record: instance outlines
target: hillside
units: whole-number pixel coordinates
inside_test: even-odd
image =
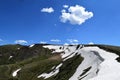
[[[0,80],[119,80],[120,76],[120,71],[119,73],[120,67],[120,47],[107,45],[64,45],[60,45],[40,44],[34,44],[29,46],[25,46],[17,44],[15,45],[6,45],[0,46]]]

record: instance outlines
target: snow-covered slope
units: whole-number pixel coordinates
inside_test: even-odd
[[[63,60],[64,61],[65,61],[70,58],[71,58],[76,55],[81,55],[84,59],[80,65],[78,67],[75,72],[71,77],[71,78],[68,79],[71,80],[119,80],[120,76],[120,63],[116,61],[116,58],[119,56],[114,53],[108,52],[97,47],[85,47],[82,45],[76,45],[72,46],[66,45],[62,46],[62,45],[47,45],[42,47],[46,48],[51,49],[53,50],[53,54],[55,54],[60,53]],[[48,78],[46,77],[45,77],[45,73],[44,73],[39,76],[37,77],[43,77]],[[55,75],[59,73],[59,72],[55,74]],[[53,74],[50,75],[53,76]],[[44,77],[43,75],[44,74]]]

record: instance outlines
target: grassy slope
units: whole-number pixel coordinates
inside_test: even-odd
[[[10,45],[0,46],[0,56],[1,54],[0,59],[0,80],[10,80],[8,79],[12,80],[13,79],[11,73],[12,75],[12,72],[19,68],[23,68],[23,70],[20,70],[24,72],[22,73],[30,74],[25,72],[28,68],[28,72],[31,68],[31,71],[33,68],[33,72],[35,68],[36,70],[38,66],[41,70],[42,65],[48,65],[44,63],[48,62],[53,62],[49,60],[49,61],[47,59],[52,56],[55,56],[53,55],[52,55],[51,51],[42,47],[42,45],[38,45],[37,43],[34,47],[30,48],[28,46],[14,45]],[[11,56],[12,54],[13,58],[9,60],[9,56]],[[60,61],[55,61],[54,64],[58,64],[56,63]],[[21,78],[21,77],[19,78],[22,80],[24,79],[22,79]],[[43,71],[44,66],[42,69]],[[17,49],[20,48],[19,50]],[[52,63],[51,66],[53,65]]]
[[[42,45],[38,45],[38,44],[33,47],[31,48],[27,47],[29,46],[14,45],[10,45],[0,46],[1,59],[0,70],[0,80],[45,80],[42,78],[37,78],[37,76],[45,72],[47,73],[51,71],[51,69],[53,66],[57,66],[58,64],[63,63],[63,65],[60,69],[60,73],[55,76],[52,77],[47,79],[48,80],[58,80],[58,79],[62,80],[66,80],[70,78],[72,76],[76,69],[82,61],[83,59],[80,55],[76,55],[76,56],[64,62],[61,61],[63,60],[59,57],[59,53],[57,56],[55,53],[55,55],[50,52],[52,51],[42,47]],[[18,72],[18,76],[14,77],[13,79],[12,74],[15,70],[16,70],[20,68],[23,68]],[[13,56],[12,60],[8,60],[9,56],[13,55],[11,56]],[[19,50],[17,49],[20,48]]]

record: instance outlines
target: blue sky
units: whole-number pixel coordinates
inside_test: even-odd
[[[120,18],[120,0],[0,0],[0,44],[10,44],[19,43],[20,41],[26,44],[38,43],[43,42],[58,44],[71,43],[86,43],[86,44],[90,42],[96,43],[103,44],[120,45]],[[72,7],[76,8],[76,6],[82,7],[85,8],[85,12],[90,12],[94,15],[85,16],[87,17],[85,21],[81,24],[76,22],[70,18],[62,18],[67,21],[61,21],[61,18],[62,14],[61,10],[65,9],[66,11],[65,13],[67,13],[71,14],[72,13],[67,11],[69,10],[71,6]],[[54,10],[50,12],[41,11],[44,7],[46,9],[52,8]],[[67,5],[68,7],[69,8],[64,8],[63,5]],[[73,22],[75,23],[73,25],[72,21]]]

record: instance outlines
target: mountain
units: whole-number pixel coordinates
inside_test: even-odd
[[[82,45],[62,45],[42,44],[34,44],[29,46],[25,46],[17,44],[15,45],[6,45],[0,46],[0,80],[119,80],[120,78],[120,56],[120,47],[117,46],[105,45],[87,44],[89,45],[80,44]]]

